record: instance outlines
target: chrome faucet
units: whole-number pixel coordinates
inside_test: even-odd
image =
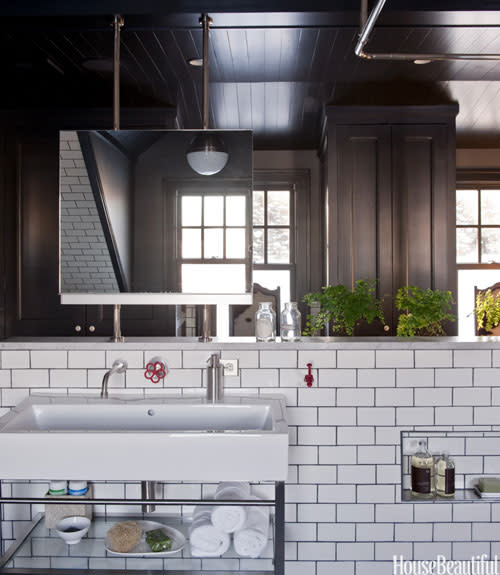
[[[224,391],[224,367],[220,360],[219,354],[212,354],[207,361],[208,366],[207,369],[207,400],[210,402],[215,403],[223,399]]]
[[[116,373],[123,373],[127,370],[128,365],[126,361],[122,359],[118,359],[113,362],[111,369],[106,372],[104,376],[102,381],[101,392],[100,397],[106,399],[108,398],[108,381],[111,376]]]

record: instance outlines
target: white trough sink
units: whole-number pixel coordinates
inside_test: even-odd
[[[190,480],[209,481],[232,480],[286,480],[288,460],[288,433],[284,398],[280,396],[252,397],[231,397],[215,404],[208,403],[205,398],[133,398],[129,396],[105,399],[82,397],[68,397],[32,395],[0,419],[0,477],[7,479],[78,479],[131,481],[136,480]]]

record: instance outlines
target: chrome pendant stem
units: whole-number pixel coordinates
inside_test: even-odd
[[[114,47],[113,70],[113,130],[120,130],[120,41],[121,27],[123,26],[124,22],[123,18],[119,15],[115,15],[113,24],[114,28]]]

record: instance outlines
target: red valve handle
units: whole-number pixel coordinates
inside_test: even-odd
[[[307,387],[312,387],[314,381],[314,377],[312,374],[312,363],[307,363],[308,372],[305,376],[304,379],[305,383],[306,381]]]
[[[151,362],[146,365],[146,369],[144,373],[145,378],[151,380],[153,384],[159,383],[163,379],[164,379],[166,375],[166,371],[163,362]]]

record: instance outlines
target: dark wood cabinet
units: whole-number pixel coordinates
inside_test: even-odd
[[[0,258],[1,289],[0,306],[0,337],[21,336],[108,336],[112,334],[112,306],[92,306],[60,305],[58,270],[59,246],[59,129],[77,128],[90,128],[109,127],[111,120],[110,112],[68,111],[62,112],[1,115],[1,160],[0,201],[3,229],[0,246],[4,245]],[[175,335],[175,311],[164,306],[123,306],[122,311],[122,329],[129,335]],[[129,127],[173,127],[175,114],[169,110],[158,110],[143,115],[140,110],[122,113],[122,123]]]
[[[399,287],[406,285],[451,290],[456,297],[455,228],[455,120],[457,106],[394,107],[334,106],[327,108],[327,172],[329,219],[329,283],[350,286],[358,279],[378,279],[378,296],[384,296],[384,311],[391,333],[395,333],[397,315],[393,305],[393,296]],[[381,326],[368,326],[365,334],[381,333]],[[446,328],[450,335],[455,334],[456,326],[452,324]]]

